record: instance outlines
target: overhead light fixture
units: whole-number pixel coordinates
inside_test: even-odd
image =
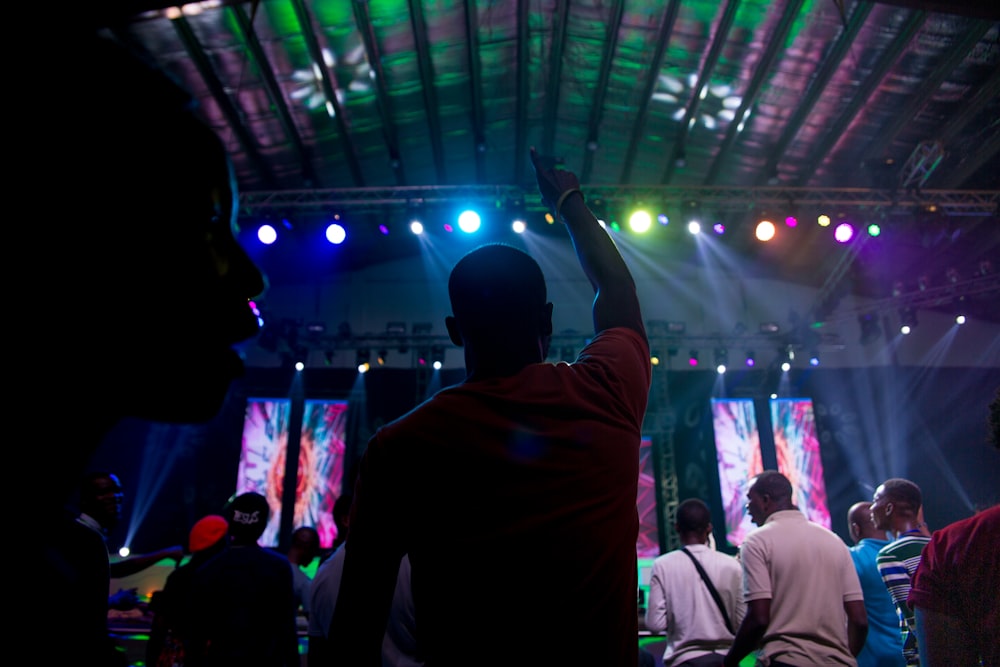
[[[368,372],[370,369],[370,350],[366,348],[359,348],[356,352],[356,364],[358,372],[362,374]]]
[[[899,309],[900,325],[900,333],[904,335],[910,334],[917,327],[917,320],[916,313],[912,307],[904,306]]]
[[[725,374],[728,360],[728,353],[727,348],[719,347],[714,349],[714,360],[716,365],[716,369],[719,374]]]
[[[748,367],[754,367],[756,362],[755,361],[755,354],[753,350],[747,350],[745,356],[745,365]]]
[[[771,334],[780,332],[780,325],[776,322],[761,322],[759,325],[759,332],[765,334]]]
[[[679,321],[667,321],[667,332],[673,334],[683,334],[686,330],[686,326],[685,322]]]
[[[431,347],[431,361],[432,367],[436,370],[440,370],[443,365],[445,355],[445,351],[443,346],[436,345]]]
[[[863,345],[866,345],[879,339],[881,332],[877,312],[872,311],[858,315],[858,320],[861,333],[859,343]]]
[[[698,352],[695,348],[690,351],[688,362],[689,366],[693,367],[697,366],[699,362],[698,357]]]

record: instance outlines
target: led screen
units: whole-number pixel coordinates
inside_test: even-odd
[[[304,400],[297,464],[294,508],[282,507],[289,437],[291,405],[290,399],[251,398],[247,401],[236,493],[255,491],[267,497],[271,510],[268,524],[259,542],[263,546],[278,547],[283,508],[293,512],[293,528],[306,525],[314,526],[319,533],[322,548],[330,548],[337,533],[332,517],[333,504],[342,491],[345,447],[345,427],[348,405],[346,401]]]
[[[348,402],[341,401],[305,400],[301,435],[294,514],[294,526],[312,525],[318,530],[322,548],[330,548],[336,535],[336,528],[332,516],[333,504],[342,491],[344,470],[345,442],[345,428]]]
[[[267,547],[277,547],[282,513],[282,501],[291,407],[291,399],[248,398],[245,412],[241,454],[238,468],[236,493],[257,492],[266,497],[270,506],[270,515],[267,526],[258,543]]]
[[[809,519],[826,527],[831,528],[831,520],[828,505],[812,400],[807,398],[782,398],[770,400],[770,413],[778,468],[792,483],[795,503]]]
[[[748,532],[755,527],[745,511],[746,495],[749,479],[763,471],[760,441],[753,401],[749,399],[713,399],[711,401],[714,433],[722,504],[725,518],[726,539],[731,546],[739,546]]]
[[[656,508],[656,491],[652,439],[643,436],[640,446],[639,473],[637,495],[637,508],[639,520],[639,531],[637,543],[637,558],[654,558],[659,555],[659,535]]]

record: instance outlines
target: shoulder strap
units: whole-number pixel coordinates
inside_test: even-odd
[[[680,549],[691,559],[698,571],[719,609],[721,613],[727,628],[731,633],[736,634],[731,624],[729,617],[722,600],[718,592],[700,563],[685,547]]]

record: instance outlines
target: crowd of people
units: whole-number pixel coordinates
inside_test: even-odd
[[[353,481],[337,508],[338,544],[310,581],[301,572],[320,556],[316,530],[300,526],[288,555],[258,545],[271,509],[261,494],[243,493],[192,526],[188,544],[123,561],[109,559],[104,535],[121,510],[121,480],[107,472],[85,476],[87,462],[108,430],[125,417],[190,424],[214,417],[242,367],[231,346],[256,334],[258,324],[247,302],[264,290],[265,280],[234,239],[237,187],[226,151],[174,83],[110,40],[75,37],[85,120],[57,134],[82,177],[73,192],[102,211],[102,225],[52,242],[49,273],[59,284],[87,283],[87,303],[64,302],[59,321],[88,321],[71,418],[82,437],[66,440],[52,465],[56,492],[43,501],[43,600],[63,599],[70,624],[54,651],[53,665],[122,663],[108,633],[109,581],[160,560],[191,558],[169,576],[157,604],[147,664],[284,667],[301,664],[296,616],[308,617],[309,665],[585,665],[616,667],[640,664],[636,595],[636,491],[641,430],[651,383],[650,351],[634,280],[614,241],[588,207],[576,175],[530,154],[540,196],[566,230],[593,291],[593,336],[572,363],[547,363],[553,311],[540,265],[526,251],[498,242],[475,248],[454,265],[448,283],[452,314],[444,322],[452,342],[464,350],[466,377],[373,433]],[[711,513],[702,498],[683,501],[672,518],[683,548],[655,560],[645,624],[667,637],[664,666],[739,665],[749,654],[768,667],[871,664],[994,666],[998,663],[998,507],[932,533],[923,519],[920,488],[908,479],[887,479],[848,515],[853,549],[831,531],[808,520],[795,504],[791,483],[780,471],[766,470],[750,480],[746,509],[756,526],[732,557],[711,547]],[[567,627],[579,641],[574,654],[550,637],[553,627]],[[898,646],[887,626],[887,598],[898,619]],[[71,488],[81,488],[80,512],[67,512]],[[80,161],[100,153],[102,169],[86,169]],[[109,364],[122,356],[146,363]]]

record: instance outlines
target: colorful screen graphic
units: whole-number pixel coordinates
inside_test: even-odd
[[[643,437],[640,444],[639,457],[639,470],[637,496],[637,509],[639,520],[639,531],[637,543],[637,558],[654,558],[660,554],[658,526],[656,508],[656,490],[652,440],[647,437]]]
[[[770,399],[770,411],[778,468],[792,483],[795,503],[811,520],[830,529],[831,521],[828,505],[812,400],[796,398],[788,399]]]
[[[726,539],[731,546],[739,546],[748,532],[755,527],[745,511],[746,495],[749,479],[763,471],[759,434],[753,401],[749,399],[713,399],[711,403],[722,505],[725,517]]]
[[[266,497],[270,506],[270,517],[266,528],[258,543],[267,547],[277,547],[282,513],[282,501],[291,408],[291,399],[248,398],[245,412],[241,454],[238,469],[236,493],[257,492]]]
[[[345,450],[345,431],[348,403],[344,401],[305,400],[299,455],[294,520],[294,526],[310,525],[315,527],[319,533],[322,548],[330,548],[336,535],[336,528],[332,516],[333,504],[342,491]]]
[[[345,447],[345,428],[348,405],[347,401],[305,400],[296,471],[295,503],[293,509],[293,527],[312,525],[318,530],[322,547],[330,548],[337,533],[332,517],[333,504],[342,491]],[[288,447],[291,407],[290,399],[249,398],[245,414],[241,455],[238,470],[236,493],[252,491],[265,495],[271,508],[268,524],[259,542],[262,546],[277,547],[283,510],[282,504]]]

